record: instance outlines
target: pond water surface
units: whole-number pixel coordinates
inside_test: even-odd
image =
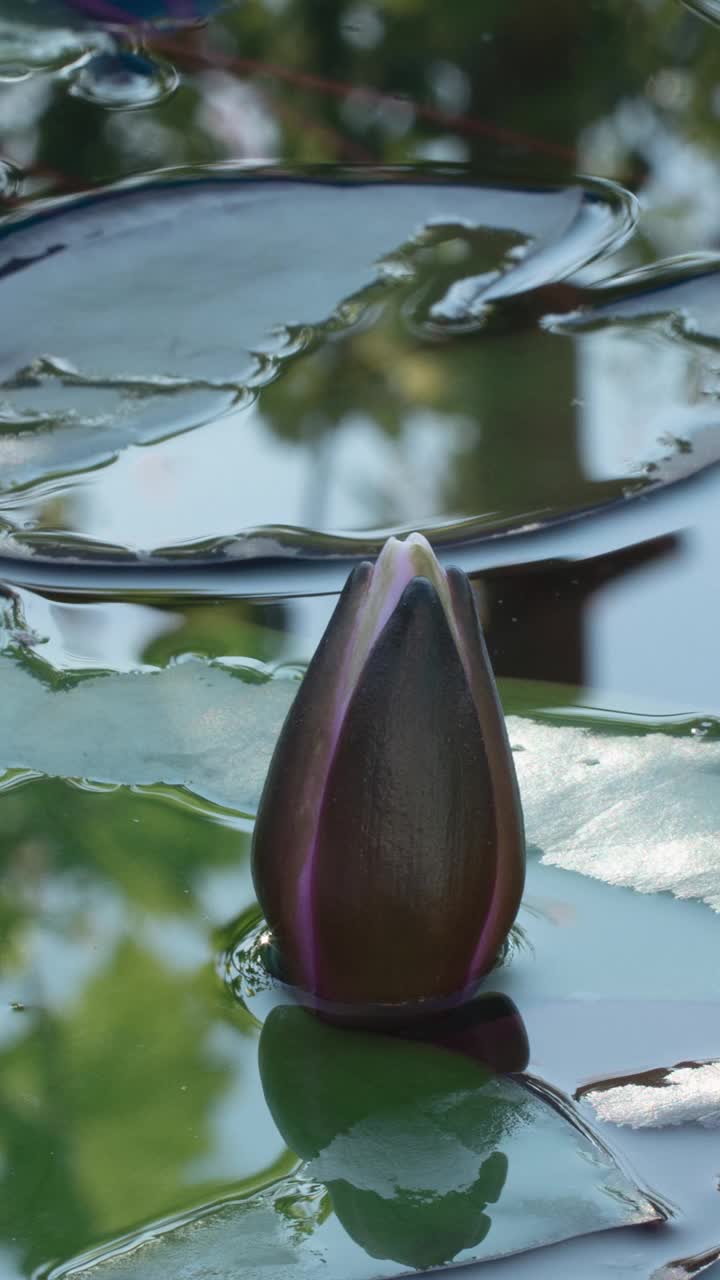
[[[583,6],[390,0],[343,5],[307,0],[254,0],[223,6],[0,2],[0,1007],[0,1280],[316,1280],[371,1280],[459,1262],[478,1279],[720,1276],[720,692],[717,655],[720,522],[720,7],[707,0],[600,0]],[[352,564],[376,553],[389,532],[424,530],[442,559],[471,573],[514,747],[530,845],[527,891],[509,951],[466,1021],[414,1039],[351,1034],[278,1006],[257,957],[263,933],[248,868],[253,816],[276,735]]]

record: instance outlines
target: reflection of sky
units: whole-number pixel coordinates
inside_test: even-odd
[[[423,411],[408,416],[399,441],[391,441],[373,422],[360,416],[348,417],[337,430],[313,445],[298,446],[280,440],[267,429],[260,413],[254,406],[203,428],[201,440],[193,434],[172,439],[151,449],[129,448],[113,466],[99,471],[73,489],[70,501],[70,524],[100,539],[146,549],[194,538],[227,534],[265,524],[292,524],[323,529],[352,529],[426,521],[442,514],[447,470],[466,432],[463,418],[439,418]]]
[[[720,630],[720,596],[718,592],[718,548],[720,544],[720,496],[717,483],[713,491],[702,498],[706,521],[684,535],[677,555],[617,581],[597,593],[590,606],[588,632],[590,683],[647,698],[665,706],[671,700],[675,709],[720,714],[720,697],[716,675],[718,666],[718,634]]]
[[[579,443],[584,469],[595,479],[612,478],[635,471],[671,452],[667,437],[685,436],[696,428],[718,419],[718,410],[706,392],[712,375],[713,358],[699,347],[666,334],[661,326],[634,329],[620,325],[580,337],[576,344],[577,424]]]
[[[146,919],[143,926],[139,931],[144,946],[167,968],[176,974],[191,974],[203,968],[208,963],[209,947],[206,929],[198,922],[183,916],[166,914]]]
[[[720,597],[712,585],[718,583],[718,548],[720,544],[720,489],[715,472],[679,492],[667,509],[667,531],[681,531],[679,552],[617,579],[593,595],[586,618],[588,684],[654,700],[658,710],[672,700],[676,709],[719,712],[720,705],[715,682],[709,684],[707,674],[717,669],[717,635],[720,622]],[[671,342],[652,330],[636,331],[628,345],[626,331],[606,329],[583,338],[578,345],[579,428],[586,464],[597,478],[614,474],[643,459],[662,457],[672,451],[661,439],[664,433],[687,434],[691,445],[689,460],[704,446],[700,439],[694,447],[691,427],[718,421],[717,404],[704,392],[712,359],[690,343]],[[647,499],[648,512],[656,501]]]
[[[118,942],[125,932],[127,924],[125,903],[114,890],[101,883],[89,883],[74,875],[45,877],[33,890],[32,898],[37,917],[24,938],[24,948],[27,964],[15,974],[13,999],[30,1005],[39,1004],[55,1013],[66,1010],[79,999],[88,983],[108,964]]]
[[[124,602],[74,603],[53,601],[29,591],[19,591],[26,643],[35,648],[38,656],[55,667],[67,670],[90,668],[103,668],[121,672],[149,668],[142,660],[143,653],[154,640],[179,626],[183,618],[176,613]]]
[[[255,897],[251,876],[250,861],[247,857],[232,867],[208,867],[194,884],[193,891],[205,917],[213,928],[227,925],[229,903],[237,904],[238,909],[253,901]]]
[[[27,1273],[22,1263],[22,1253],[20,1249],[16,1250],[2,1243],[0,1246],[0,1276],[2,1276],[2,1280],[26,1280]]]
[[[210,1062],[232,1076],[231,1083],[219,1099],[212,1104],[207,1121],[210,1138],[210,1152],[192,1161],[186,1175],[192,1181],[228,1178],[239,1179],[254,1175],[281,1158],[286,1149],[268,1109],[258,1071],[256,1035],[242,1034],[229,1025],[218,1022],[211,1027],[206,1044],[206,1051]]]

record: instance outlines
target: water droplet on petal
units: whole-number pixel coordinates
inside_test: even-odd
[[[116,53],[101,53],[93,56],[81,65],[74,76],[71,91],[76,96],[110,109],[140,108],[156,103],[169,96],[178,85],[178,74],[172,65],[130,50],[124,50]]]

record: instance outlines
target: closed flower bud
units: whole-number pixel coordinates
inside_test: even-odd
[[[374,566],[364,562],[352,572],[283,727],[261,798],[253,846],[253,873],[258,897],[282,960],[283,977],[318,1007],[349,1014],[374,1006],[381,1010],[442,1007],[468,997],[495,961],[517,913],[524,882],[525,855],[522,817],[512,755],[469,580],[459,569],[442,570],[425,538],[415,533],[402,542],[391,537]]]

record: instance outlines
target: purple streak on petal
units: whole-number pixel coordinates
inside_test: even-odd
[[[308,988],[312,994],[317,994],[317,957],[315,939],[313,889],[313,871],[317,839],[315,835],[308,850],[298,882],[298,900],[297,905],[299,920],[298,934],[305,954],[305,966]]]
[[[270,765],[259,804],[252,845],[252,871],[257,894],[271,928],[278,932],[292,982],[308,990],[307,959],[313,941],[299,909],[299,882],[318,822],[319,807],[326,780],[339,675],[345,663],[359,614],[363,611],[373,571],[373,564],[363,561],[350,574],[281,731]],[[304,903],[307,918],[307,898]]]
[[[486,746],[497,824],[497,851],[493,895],[467,974],[466,982],[469,987],[490,968],[515,918],[524,886],[525,866],[525,849],[522,810],[512,754],[507,735],[505,720],[469,581],[461,571],[451,568],[446,572],[452,608],[455,618],[458,649],[476,707]]]
[[[314,900],[313,895],[314,873],[317,850],[319,818],[325,796],[330,768],[341,732],[345,714],[352,691],[348,677],[362,616],[372,584],[371,576],[365,601],[358,608],[352,630],[346,646],[339,679],[336,686],[336,695],[331,720],[331,731],[324,766],[324,775],[318,796],[317,815],[312,837],[305,856],[298,882],[298,902],[299,926],[298,935],[303,945],[308,986],[313,995],[317,992],[317,957],[315,941]]]
[[[331,730],[325,762],[325,774],[318,798],[317,813],[322,811],[329,774],[343,726],[347,709],[370,652],[393,613],[408,583],[422,572],[423,558],[435,559],[432,550],[420,534],[413,534],[403,542],[393,537],[386,542],[374,567],[367,594],[357,612],[354,626],[348,642],[336,686],[336,695],[331,721]],[[306,970],[310,991],[317,993],[318,968],[315,941],[314,902],[314,877],[317,849],[319,823],[316,822],[313,836],[306,853],[298,881],[299,936],[304,940]]]

